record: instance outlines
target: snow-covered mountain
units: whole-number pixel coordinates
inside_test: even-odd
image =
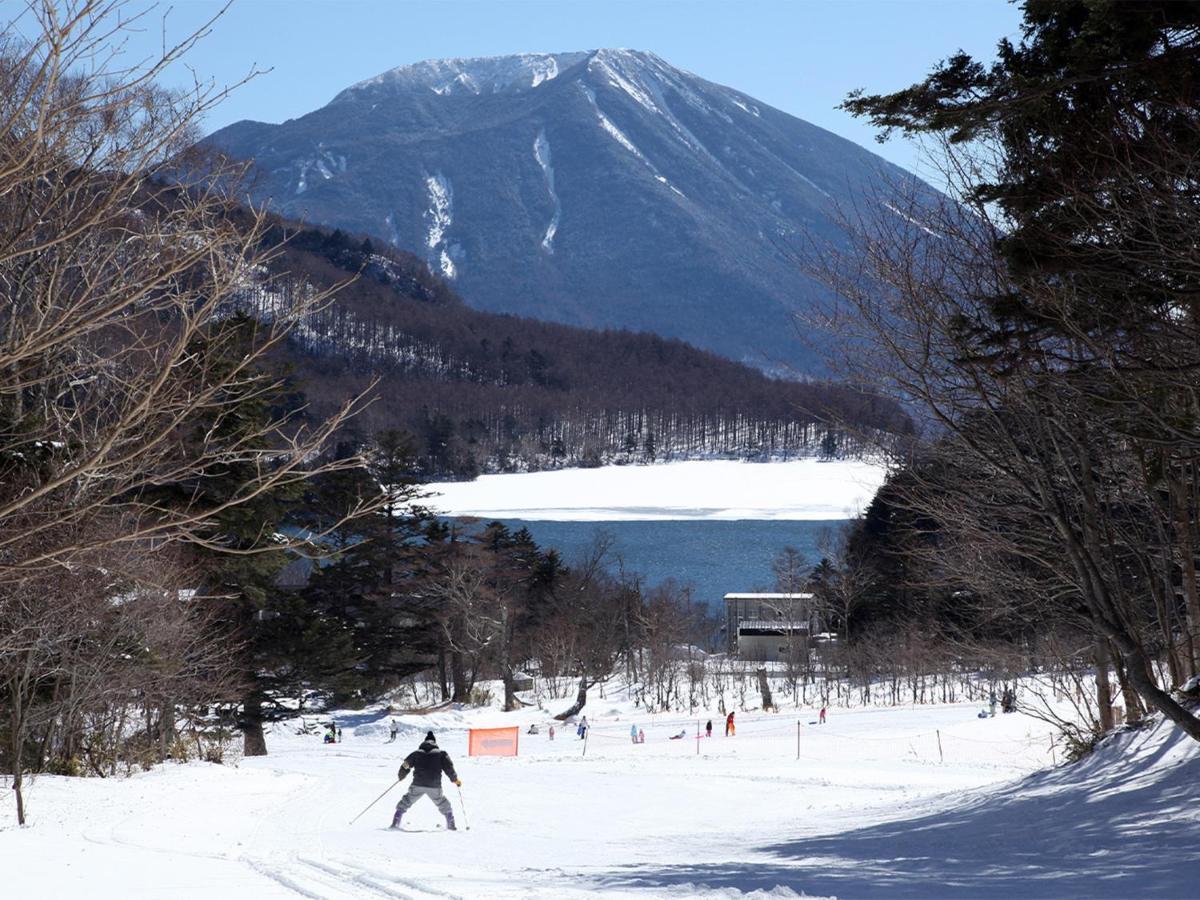
[[[807,362],[792,316],[821,290],[797,261],[814,247],[843,239],[838,221],[847,211],[897,214],[882,198],[895,188],[929,190],[912,177],[859,146],[738,92],[672,67],[653,53],[608,49],[585,52],[429,61],[394,69],[342,91],[326,107],[280,125],[243,121],[220,130],[208,139],[236,156],[255,159],[261,171],[257,195],[284,214],[378,236],[421,255],[475,307],[595,327],[622,327],[671,335],[757,365]]]

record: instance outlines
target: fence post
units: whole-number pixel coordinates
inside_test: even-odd
[[[588,740],[590,736],[591,726],[590,726],[585,730],[584,735],[584,743],[583,747],[582,756],[585,757],[588,744]]]
[[[940,735],[940,729],[936,730],[938,748],[939,746],[939,761],[944,765],[944,757]]]

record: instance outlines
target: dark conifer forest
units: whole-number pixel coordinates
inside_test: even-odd
[[[423,473],[429,477],[471,478],[484,471],[510,471],[703,457],[782,458],[799,455],[853,455],[859,447],[846,431],[904,431],[908,421],[896,403],[850,385],[826,381],[779,379],[677,340],[626,331],[595,331],[471,309],[418,259],[370,238],[277,221],[266,241],[285,248],[241,295],[254,314],[267,315],[280,304],[291,307],[316,291],[343,284],[329,303],[309,313],[289,337],[286,360],[317,419],[377,381],[374,402],[353,422],[364,438],[383,429],[412,434]]]

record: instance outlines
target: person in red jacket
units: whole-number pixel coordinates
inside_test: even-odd
[[[736,731],[734,719],[734,712],[732,710],[726,717],[725,736],[734,736]]]

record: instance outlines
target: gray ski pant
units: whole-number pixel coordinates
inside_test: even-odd
[[[443,815],[449,819],[453,819],[453,809],[450,802],[445,796],[441,787],[425,787],[412,784],[406,793],[397,804],[396,811],[398,815],[403,815],[422,797],[429,797]]]

